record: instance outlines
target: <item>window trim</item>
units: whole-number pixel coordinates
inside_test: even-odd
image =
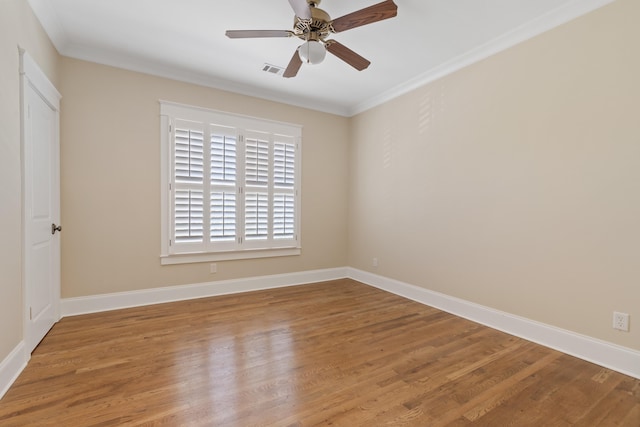
[[[160,260],[162,265],[262,258],[300,255],[302,242],[301,229],[301,185],[302,181],[301,168],[301,146],[302,126],[288,123],[257,118],[172,102],[160,100],[160,121],[161,201],[161,241]],[[292,245],[280,246],[272,248],[251,248],[222,250],[217,252],[201,251],[173,253],[170,249],[172,206],[171,207],[172,157],[170,151],[172,146],[170,124],[171,116],[180,119],[200,121],[204,123],[214,123],[241,129],[265,131],[274,134],[289,135],[293,136],[297,149],[297,167],[295,173],[295,196],[296,227],[295,232],[297,239]]]

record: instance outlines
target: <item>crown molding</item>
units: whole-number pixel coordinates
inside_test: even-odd
[[[613,2],[617,0],[574,0],[522,25],[507,33],[425,72],[395,87],[354,105],[346,105],[319,101],[297,95],[289,95],[244,84],[228,81],[181,69],[159,65],[152,61],[124,56],[116,52],[100,52],[71,42],[56,14],[50,0],[27,0],[59,53],[74,58],[156,76],[226,91],[252,97],[346,117],[351,117],[387,102],[443,77],[559,26]]]
[[[347,116],[351,117],[385,103],[425,85],[514,46],[566,23],[617,0],[575,0],[574,2],[566,4],[488,42],[395,87],[352,107]]]

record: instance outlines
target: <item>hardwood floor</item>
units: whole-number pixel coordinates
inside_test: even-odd
[[[39,346],[25,370],[0,403],[0,425],[5,426],[265,426],[476,426],[640,426],[640,381],[612,371],[350,280],[340,281],[211,298],[66,318],[57,324]]]

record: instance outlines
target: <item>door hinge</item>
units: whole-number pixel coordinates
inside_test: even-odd
[[[30,307],[29,310],[29,317],[31,321],[33,319],[32,314],[32,307]]]

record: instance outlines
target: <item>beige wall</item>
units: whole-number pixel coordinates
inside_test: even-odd
[[[21,272],[21,226],[22,222],[21,205],[20,113],[20,90],[18,45],[27,50],[56,86],[58,79],[58,55],[33,14],[26,0],[0,0],[0,183],[0,281],[0,362],[22,341],[23,311]]]
[[[24,0],[1,0],[0,5],[0,224],[0,325],[0,361],[5,357],[22,339],[19,87],[17,44],[27,49],[62,93],[62,148],[63,298],[349,265],[636,349],[640,349],[640,329],[633,324],[640,316],[639,264],[640,219],[640,121],[638,115],[640,62],[638,55],[640,4],[634,0],[620,0],[602,9],[356,117],[349,119],[66,58],[60,60]],[[209,274],[208,263],[162,267],[159,263],[159,98],[303,125],[303,256],[218,263],[218,275]],[[632,313],[632,333],[614,332],[610,326],[613,309]],[[370,267],[373,256],[381,261],[377,270]]]
[[[640,109],[639,1],[622,0],[353,118],[350,172],[349,266],[355,267],[552,325],[640,350]],[[611,328],[613,310],[631,313],[632,331],[626,334]],[[379,268],[372,268],[372,257],[379,258]]]
[[[347,261],[347,189],[348,119],[253,98],[72,59],[64,58],[62,65],[62,153],[62,222],[65,228],[62,243],[62,296],[66,298],[159,287],[345,266]],[[302,256],[217,263],[218,274],[209,274],[209,263],[160,266],[160,171],[159,100],[166,100],[247,115],[303,125],[302,178]]]

